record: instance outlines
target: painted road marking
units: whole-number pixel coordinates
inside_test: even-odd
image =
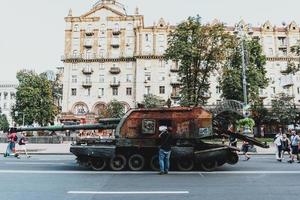
[[[6,164],[11,165],[9,164],[18,165],[64,165],[67,163],[62,163],[56,162],[58,163],[54,162],[56,163],[52,162],[54,163],[50,162],[6,162],[3,164]]]
[[[142,195],[149,194],[158,194],[156,195],[165,194],[189,194],[189,191],[69,191],[66,193],[71,194],[101,194],[120,195],[137,195],[144,194]]]
[[[113,175],[147,175],[154,174],[152,175],[158,174],[158,172],[148,171],[135,172],[133,171],[122,172],[106,171],[100,171],[102,172],[96,171],[65,171],[45,170],[0,170],[0,174],[10,173],[27,174],[92,174]],[[200,176],[212,174],[300,174],[300,171],[225,171],[205,172],[199,172],[193,171],[195,172],[169,172],[170,175],[200,175]]]

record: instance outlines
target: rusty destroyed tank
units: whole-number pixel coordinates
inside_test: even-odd
[[[109,138],[89,138],[81,139],[71,146],[70,150],[77,158],[78,163],[85,166],[90,167],[94,170],[101,170],[110,169],[116,171],[128,169],[134,171],[144,170],[148,169],[155,170],[159,169],[158,159],[159,137],[159,127],[164,126],[171,127],[172,138],[171,169],[186,171],[197,169],[208,171],[212,170],[227,163],[232,165],[237,163],[239,158],[237,154],[238,148],[220,144],[213,144],[204,142],[203,138],[216,134],[223,135],[236,134],[237,138],[248,141],[255,145],[263,147],[268,147],[253,138],[237,133],[233,133],[225,129],[218,127],[213,129],[213,117],[211,113],[200,107],[172,107],[174,108],[134,109],[128,111],[122,119],[101,119],[98,124],[43,127],[25,128],[18,128],[18,132],[23,131],[46,130],[54,131],[71,130],[111,130],[113,136]]]

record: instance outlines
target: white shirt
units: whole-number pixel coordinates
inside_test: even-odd
[[[278,146],[282,145],[281,141],[282,139],[282,135],[280,135],[275,139],[274,143]]]

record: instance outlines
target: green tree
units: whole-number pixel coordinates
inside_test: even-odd
[[[16,103],[12,108],[12,112],[11,114],[14,120],[19,124],[23,124],[23,117],[25,124],[31,124],[36,122],[40,125],[47,125],[48,123],[52,123],[57,113],[57,107],[54,105],[53,100],[51,84],[43,75],[39,75],[32,71],[23,70],[17,73],[17,78],[19,82],[19,86],[17,87],[16,98]]]
[[[152,94],[146,94],[148,95],[144,95],[144,99],[142,103],[143,104],[145,108],[155,108],[160,107],[164,104],[164,100],[157,96]]]
[[[9,123],[5,114],[0,114],[0,130],[4,132],[7,132],[9,129]]]
[[[295,123],[298,116],[297,110],[296,110],[294,105],[293,102],[292,103],[289,97],[284,94],[280,94],[273,100],[272,101],[272,105],[270,119],[271,122],[274,122],[282,126]]]
[[[226,32],[223,24],[201,24],[200,17],[190,17],[185,21],[179,24],[173,32],[171,32],[168,38],[168,49],[166,50],[165,57],[166,60],[173,60],[179,63],[179,72],[180,80],[182,84],[181,89],[181,105],[192,105],[196,106],[200,104],[206,104],[208,91],[210,86],[209,79],[213,72],[215,72],[219,67],[227,58],[230,52],[235,45],[235,37]]]
[[[259,105],[259,89],[265,88],[268,84],[268,80],[266,77],[266,71],[265,66],[266,62],[266,58],[263,54],[262,48],[257,39],[252,39],[243,41],[246,58],[246,73],[247,91],[248,99],[254,104]],[[243,102],[243,86],[242,79],[243,81],[242,72],[242,57],[239,45],[237,45],[228,62],[224,65],[222,74],[219,80],[222,92],[222,96],[227,99],[231,99],[241,101]]]
[[[100,114],[100,118],[121,118],[123,117],[125,113],[125,109],[124,105],[120,102],[116,100],[111,100],[107,105],[102,111]]]

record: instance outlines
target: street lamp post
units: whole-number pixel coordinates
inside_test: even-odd
[[[243,25],[239,24],[235,27],[234,33],[239,36],[241,41],[240,46],[241,44],[242,64],[242,75],[243,77],[242,82],[243,86],[243,90],[244,106],[247,106],[248,102],[247,101],[247,89],[246,72],[245,54],[244,45],[244,39],[245,33],[243,29]]]

